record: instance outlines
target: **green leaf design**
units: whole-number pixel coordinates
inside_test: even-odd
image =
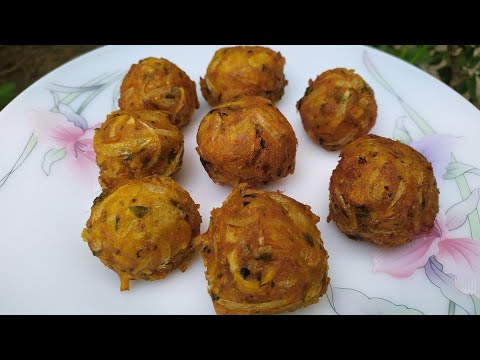
[[[65,148],[61,148],[63,149],[50,149],[45,155],[42,164],[42,169],[47,176],[49,176],[51,172],[52,166],[56,163],[61,160],[65,157],[67,152],[66,152]]]
[[[446,225],[449,230],[453,230],[458,228],[464,224],[468,216],[476,210],[479,202],[480,196],[480,189],[476,188],[478,189],[473,190],[470,196],[466,199],[453,205],[447,210],[445,214],[446,220]]]
[[[458,162],[454,161],[456,162],[451,162],[447,167],[447,171],[442,178],[447,179],[454,179],[468,172],[468,173],[472,173],[476,174],[480,176],[480,170],[470,165]]]
[[[403,122],[400,118],[396,124],[393,135],[393,138],[403,143],[409,145],[412,141],[412,139],[407,129],[404,127]]]
[[[471,234],[472,239],[480,240],[480,218],[478,210],[473,211],[469,216],[468,214],[468,218]],[[466,200],[470,196],[472,192],[464,174],[463,174],[455,178],[456,183],[461,195],[462,200]],[[453,162],[457,162],[453,154],[451,156]]]
[[[428,135],[435,134],[435,132],[431,126],[408,104],[402,98],[398,97],[398,99],[400,103],[406,112],[416,125],[424,134],[424,135]]]
[[[80,87],[93,86],[97,85],[104,81],[112,76],[113,75],[102,74],[91,80],[81,85]],[[82,92],[74,91],[76,92],[72,92],[60,99],[60,102],[67,105],[71,103],[83,94]],[[57,106],[53,106],[51,110],[53,112],[58,112]]]
[[[10,170],[10,171],[5,174],[0,180],[0,188],[4,185],[11,175],[20,168],[20,166],[24,163],[38,143],[38,138],[33,132],[30,136],[28,141],[19,157],[14,164]]]
[[[122,72],[123,73],[118,73],[103,84],[96,90],[91,93],[82,103],[79,107],[77,111],[78,114],[80,114],[84,111],[91,101],[97,97],[100,93],[111,85],[118,80],[123,78],[126,73]]]

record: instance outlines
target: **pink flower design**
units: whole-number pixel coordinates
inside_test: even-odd
[[[35,110],[31,115],[32,125],[40,143],[46,144],[58,149],[64,149],[66,152],[66,159],[70,168],[83,174],[96,170],[95,157],[93,146],[94,129],[100,124],[88,129],[86,121],[77,114],[72,112],[70,118],[68,113],[58,113],[41,110]]]
[[[418,236],[410,243],[399,248],[385,250],[379,253],[374,259],[373,272],[383,272],[397,278],[405,278],[414,274],[416,270],[424,267],[432,255],[443,267],[443,272],[452,276],[455,281],[455,287],[463,293],[480,297],[480,242],[465,238],[450,238],[444,213],[440,211],[435,221],[434,229],[428,234],[423,234]]]

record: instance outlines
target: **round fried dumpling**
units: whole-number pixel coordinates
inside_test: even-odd
[[[163,58],[159,59],[151,57],[142,60],[137,64],[132,65],[129,71],[125,77],[121,86],[121,93],[119,101],[119,105],[121,109],[130,110],[160,110],[169,112],[174,115],[172,122],[180,128],[188,124],[195,110],[199,108],[195,82],[191,80],[185,72],[171,62]]]
[[[201,90],[204,97],[211,106],[215,106],[223,102],[243,96],[261,96],[267,98],[273,102],[280,100],[284,93],[284,89],[288,82],[285,78],[284,71],[285,60],[281,54],[265,47],[257,46],[239,46],[219,49],[215,54],[208,67],[205,77],[200,79]]]
[[[373,91],[363,79],[352,70],[339,68],[327,71],[318,76],[315,81],[309,81],[309,85],[303,98],[298,101],[297,108],[301,116],[304,128],[312,140],[320,144],[327,150],[338,150],[353,140],[367,134],[375,124],[377,115],[377,107]]]
[[[82,233],[82,237],[88,244],[94,256],[98,257],[105,265],[117,273],[120,278],[122,291],[129,289],[129,281],[135,279],[156,280],[161,279],[177,268],[184,272],[194,254],[193,238],[199,234],[201,219],[198,208],[188,193],[170,178],[154,176],[132,181],[109,194],[104,193],[96,199],[86,226]]]
[[[297,140],[292,127],[288,121],[276,107],[267,99],[260,97],[246,97],[219,105],[208,113],[201,122],[197,135],[197,148],[202,164],[212,180],[217,183],[236,185],[244,181],[253,186],[265,184],[293,173],[295,168],[295,163]]]
[[[172,115],[158,111],[128,111],[120,110],[108,115],[107,119],[95,133],[94,140],[94,148],[97,155],[97,162],[100,168],[100,183],[103,188],[118,186],[130,180],[156,174],[157,175],[170,176],[181,168],[184,150],[184,142],[182,133],[169,120]]]
[[[369,241],[382,246],[392,247],[410,242],[414,236],[420,232],[428,232],[433,228],[435,219],[439,209],[438,198],[439,193],[431,164],[417,151],[405,144],[375,135],[367,135],[347,145],[340,154],[341,159],[333,172],[330,182],[330,213],[327,221],[334,220],[341,231],[351,238]]]
[[[209,228],[206,233],[195,239],[195,246],[199,249],[204,260],[209,292],[217,314],[270,314],[294,310],[318,302],[319,298],[326,292],[329,281],[327,260],[328,256],[316,225],[320,221],[319,217],[312,213],[309,206],[304,205],[278,192],[256,191],[247,188],[246,184],[241,184],[233,190],[221,207],[212,211]]]

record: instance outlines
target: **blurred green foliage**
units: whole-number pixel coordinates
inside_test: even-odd
[[[480,109],[480,45],[373,45],[379,49],[398,57],[419,67],[441,80],[454,89],[470,101]]]
[[[11,82],[8,82],[1,85],[0,86],[0,110],[4,108],[16,95],[16,89],[15,84]]]

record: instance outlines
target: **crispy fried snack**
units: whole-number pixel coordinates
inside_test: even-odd
[[[194,240],[196,248],[200,249],[206,268],[206,276],[209,292],[217,314],[269,314],[290,311],[318,302],[319,298],[326,292],[329,281],[327,260],[328,256],[316,225],[320,221],[319,217],[312,213],[309,206],[300,203],[278,192],[257,191],[248,189],[246,184],[242,184],[235,188],[220,208],[213,210],[208,231]]]
[[[103,188],[119,186],[132,179],[136,179],[155,174],[169,177],[181,168],[184,150],[184,142],[182,133],[168,120],[172,115],[158,111],[128,111],[120,110],[108,115],[106,121],[102,124],[101,128],[96,130],[94,138],[94,148],[97,155],[97,162],[100,168],[100,183]]]
[[[337,68],[323,73],[317,77],[315,81],[311,80],[303,98],[298,101],[297,108],[300,113],[305,130],[312,139],[328,150],[338,150],[353,140],[368,133],[375,124],[377,115],[377,107],[373,91],[363,79],[352,70]]]
[[[161,279],[177,268],[184,272],[188,266],[194,254],[193,238],[199,234],[201,219],[198,208],[188,193],[170,178],[153,176],[144,179],[134,180],[110,193],[105,192],[94,201],[90,217],[82,234],[83,239],[87,242],[94,256],[98,257],[105,265],[117,273],[121,282],[120,291],[129,290],[129,281],[135,279],[156,280]]]
[[[281,54],[268,48],[257,46],[236,46],[238,47],[223,48],[218,50],[215,54],[208,67],[205,77],[200,79],[201,90],[204,97],[211,106],[216,106],[221,103],[230,100],[243,96],[262,96],[274,102],[280,100],[284,93],[284,89],[288,82],[285,78],[284,71],[285,60]]]
[[[201,122],[197,135],[197,148],[202,164],[212,180],[219,184],[227,184],[236,185],[244,181],[253,186],[264,184],[294,173],[297,142],[296,136],[289,122],[269,100],[261,97],[246,97],[219,105],[208,113]]]
[[[327,221],[334,220],[341,231],[351,238],[369,241],[382,246],[391,247],[409,243],[415,235],[422,231],[426,232],[431,230],[439,209],[438,198],[439,193],[431,164],[418,152],[405,144],[375,135],[368,135],[352,142],[343,149],[340,155],[341,159],[330,180],[330,212]]]
[[[159,59],[150,57],[142,60],[137,64],[132,65],[121,86],[121,95],[119,101],[119,105],[121,109],[130,110],[160,110],[169,112],[174,115],[172,122],[180,128],[188,124],[195,110],[199,108],[195,82],[190,79],[186,73],[171,62],[163,58]]]

